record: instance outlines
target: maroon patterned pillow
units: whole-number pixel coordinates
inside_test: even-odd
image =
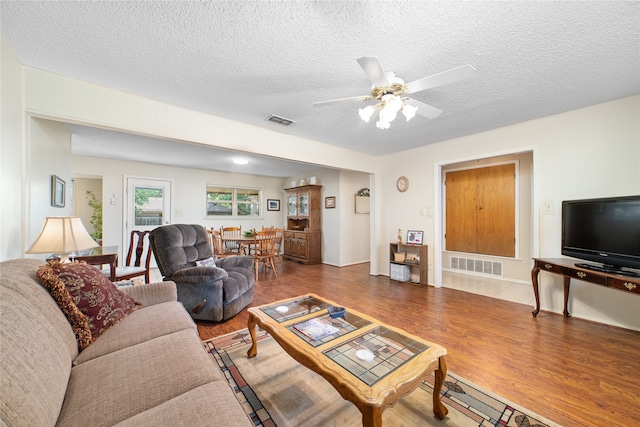
[[[71,262],[69,263],[57,263],[52,265],[52,272],[61,279],[72,298],[74,303],[80,311],[88,317],[89,327],[94,340],[112,326],[132,312],[143,306],[126,294],[117,289],[111,281],[96,268],[83,262]]]

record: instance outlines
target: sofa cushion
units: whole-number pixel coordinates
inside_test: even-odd
[[[93,340],[99,336],[130,313],[141,307],[139,303],[125,293],[119,291],[115,285],[96,268],[83,262],[72,262],[68,263],[52,262],[49,266],[53,274],[57,276],[64,284],[79,310],[88,317],[89,326]]]
[[[231,427],[250,426],[254,425],[239,404],[235,396],[229,392],[230,388],[226,381],[217,381],[200,386],[147,411],[143,412],[116,425],[118,427],[146,427],[169,426],[220,426]]]
[[[189,329],[170,334],[87,361],[72,368],[65,400],[58,421],[57,426],[90,426],[94,427],[111,426],[164,403],[195,388],[213,381],[225,381],[219,370],[204,350],[196,331]]]
[[[150,283],[143,286],[138,286],[122,287],[120,290],[140,302],[143,306],[147,306],[177,300],[177,293],[176,284],[171,281]]]
[[[54,426],[62,406],[71,370],[71,361],[78,355],[78,346],[71,327],[47,289],[40,284],[36,278],[36,271],[45,261],[33,259],[17,259],[0,263],[0,345],[2,349],[0,360],[0,425],[13,427]]]
[[[149,306],[135,311],[108,330],[90,346],[80,353],[73,363],[76,365],[101,356],[175,332],[187,329],[197,330],[197,327],[180,302],[174,301]]]

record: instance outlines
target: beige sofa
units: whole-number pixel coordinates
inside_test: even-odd
[[[166,426],[249,426],[253,425],[215,364],[203,348],[193,321],[181,304],[176,301],[176,289],[172,281],[122,289],[144,305],[99,336],[96,341],[80,353],[71,326],[47,290],[36,280],[36,272],[42,261],[30,259],[19,259],[0,263],[0,426],[7,426]]]

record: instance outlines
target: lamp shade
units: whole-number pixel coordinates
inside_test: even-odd
[[[99,246],[91,237],[85,228],[80,218],[76,217],[47,217],[44,225],[38,237],[25,253],[31,254],[48,253],[65,254],[66,255],[76,251],[87,249]]]

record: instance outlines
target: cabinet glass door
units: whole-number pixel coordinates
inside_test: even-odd
[[[297,213],[301,216],[308,216],[309,214],[309,194],[307,193],[302,193],[298,195],[299,204],[298,207],[299,213]]]
[[[296,216],[297,212],[296,207],[296,195],[289,195],[288,198],[288,211],[287,215],[290,216]]]

